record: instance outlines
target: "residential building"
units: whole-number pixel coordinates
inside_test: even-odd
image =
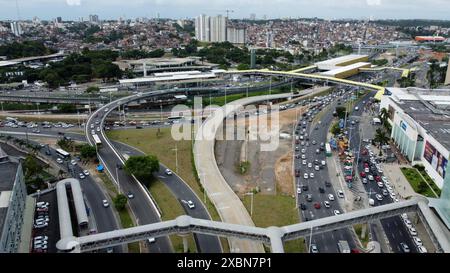
[[[227,41],[234,44],[245,44],[246,40],[246,30],[245,28],[229,27],[227,30]]]
[[[23,33],[22,28],[20,23],[16,21],[10,23],[11,29],[11,33],[12,33],[16,36],[21,36]]]

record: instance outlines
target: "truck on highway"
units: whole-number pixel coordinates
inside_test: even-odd
[[[351,253],[351,250],[349,245],[347,241],[344,241],[342,240],[338,242],[338,248],[340,253]]]

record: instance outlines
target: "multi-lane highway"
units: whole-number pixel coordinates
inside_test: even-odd
[[[305,221],[332,216],[336,214],[333,212],[337,209],[340,213],[344,213],[339,204],[338,197],[335,190],[331,184],[326,185],[326,182],[330,182],[330,178],[327,165],[317,171],[315,169],[315,165],[320,166],[326,159],[325,151],[320,151],[320,145],[327,142],[327,133],[333,119],[333,110],[337,102],[333,102],[322,112],[323,116],[320,119],[320,124],[317,122],[313,123],[308,121],[314,119],[307,116],[301,118],[296,129],[300,138],[295,145],[295,170],[299,170],[299,175],[296,179],[297,189],[301,189],[301,193],[297,192],[300,215],[301,219]],[[353,250],[356,246],[351,231],[347,228],[325,233],[319,235],[306,238],[307,247],[310,243],[316,245],[319,252],[334,253],[339,252],[337,243],[341,240],[347,241]],[[325,201],[329,202],[330,208],[325,207]],[[330,201],[329,194],[334,196]],[[307,200],[308,195],[313,199]],[[314,178],[310,177],[313,172]],[[314,164],[317,159],[318,164]],[[335,100],[336,96],[331,98]]]
[[[417,249],[408,230],[405,225],[404,222],[400,216],[396,216],[381,220],[381,224],[383,228],[390,245],[393,252],[400,253],[404,251],[401,248],[400,243],[405,243],[410,247],[411,252],[416,253]],[[367,184],[362,184],[367,193],[370,193],[370,198],[374,200],[376,206],[392,203],[393,199],[388,195],[383,195],[383,190],[386,190],[386,184],[382,182],[384,185],[381,189],[375,181],[371,181],[367,179]],[[370,153],[365,154],[361,153],[357,170],[358,174],[364,172],[367,177],[371,175],[374,177],[378,176],[382,177],[383,175],[370,160]],[[360,133],[359,127],[361,123],[359,122],[353,125],[349,121],[348,126],[351,133],[350,149],[356,154],[359,152],[361,144],[361,151],[365,149],[365,144],[361,143],[362,139]],[[361,116],[365,107],[364,101],[365,102],[369,101],[366,99],[358,102],[355,106],[359,107],[360,111],[353,112],[349,119],[353,120],[360,119]],[[366,174],[364,164],[366,161],[369,166],[369,172]],[[376,198],[377,193],[383,197],[382,201],[378,201]],[[374,96],[373,92],[368,96]],[[357,183],[361,183],[362,179],[360,179]]]
[[[122,168],[124,162],[123,157],[113,145],[109,141],[104,133],[103,128],[106,116],[114,110],[117,106],[142,98],[140,93],[135,95],[119,100],[104,106],[91,115],[86,124],[86,134],[91,144],[94,144],[92,133],[92,127],[96,133],[98,128],[100,128],[98,135],[103,145],[98,150],[98,154],[106,169],[113,177],[116,183],[119,183],[120,189],[124,192],[132,191],[136,197],[131,199],[129,203],[132,210],[137,220],[138,224],[146,224],[158,222],[161,220],[157,209],[151,199],[149,194],[138,181],[126,173]],[[199,235],[196,237],[198,244],[198,250],[201,252],[221,252],[222,250],[218,237]],[[195,202],[197,202],[197,207],[204,206],[188,187],[171,187],[172,192],[176,191],[179,193],[178,197],[180,201],[190,197]],[[149,247],[151,252],[161,252],[166,253],[172,251],[167,237],[160,239]],[[197,208],[191,210],[187,210],[187,215],[200,216],[205,219],[210,219],[205,207],[204,210]],[[172,181],[171,185],[178,184],[183,184],[179,181]],[[156,95],[161,94],[161,91],[152,92],[152,95]],[[190,196],[184,196],[190,191]],[[184,201],[181,205],[185,206]],[[164,175],[158,174],[164,177]]]
[[[160,172],[153,174],[163,182],[180,202],[186,210],[186,214],[193,217],[203,219],[211,219],[210,215],[201,200],[185,182],[175,173],[169,177],[164,172],[166,168],[161,163]],[[199,235],[195,237],[199,252],[208,253],[218,253],[222,252],[222,248],[220,242],[216,236]],[[63,131],[58,128],[46,129],[40,128],[40,134],[32,133],[28,133],[29,137],[58,138],[63,136],[59,133]],[[131,156],[136,155],[142,155],[143,153],[137,149],[124,144],[112,141],[112,145],[122,154],[127,154]],[[122,192],[127,193],[132,192],[135,197],[131,202],[139,196],[141,189],[133,182],[134,187],[127,187],[123,184],[127,181],[121,178],[122,170],[118,168],[118,173]],[[8,128],[0,133],[14,136],[25,138],[27,129],[22,127],[17,128]],[[66,131],[64,135],[72,138],[72,140],[86,142],[86,136]],[[101,206],[100,212],[104,210],[101,204],[101,200],[106,199],[102,196],[95,193],[87,196],[88,200],[96,200],[95,204]],[[181,200],[192,200],[196,206],[195,209],[188,209]],[[158,239],[156,244],[152,244],[153,251],[158,251],[165,252],[165,249],[160,248]],[[115,166],[112,170],[112,174],[116,177]],[[139,223],[143,223],[136,212]],[[105,149],[101,148],[99,152]],[[118,228],[108,229],[113,230]],[[98,231],[104,231],[104,229],[100,230]]]

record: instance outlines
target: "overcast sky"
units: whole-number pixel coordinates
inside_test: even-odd
[[[450,0],[4,0],[0,0],[0,20],[17,19],[19,13],[20,19],[30,19],[36,16],[42,19],[51,19],[60,16],[65,20],[76,20],[81,17],[87,18],[89,14],[98,14],[101,19],[117,19],[121,16],[125,18],[147,17],[154,18],[159,12],[161,18],[190,18],[203,13],[210,15],[226,14],[225,9],[235,10],[230,14],[230,18],[248,18],[251,13],[255,13],[257,18],[262,18],[264,14],[269,18],[294,17],[316,17],[328,19],[343,18],[350,18],[361,19],[371,17],[378,19],[384,19],[388,18],[399,19],[421,18],[428,19],[439,19],[450,20]]]

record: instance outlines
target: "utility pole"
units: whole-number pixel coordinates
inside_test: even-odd
[[[250,195],[251,197],[251,205],[250,212],[252,218],[253,210],[253,204],[254,194],[253,192],[249,192],[244,195]]]
[[[178,173],[178,155],[177,142],[175,145],[175,149],[173,149],[171,150],[175,151],[176,157],[176,173]]]
[[[118,188],[119,194],[121,193],[120,183],[119,180],[118,171],[118,167],[116,164],[116,176]]]

